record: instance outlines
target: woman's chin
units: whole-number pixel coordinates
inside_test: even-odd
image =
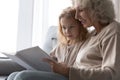
[[[83,24],[84,29],[85,28],[88,28],[89,26],[85,24]]]

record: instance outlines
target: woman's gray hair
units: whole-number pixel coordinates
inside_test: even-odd
[[[115,18],[115,13],[113,3],[111,0],[71,0],[73,1],[73,5],[74,5],[78,4],[76,5],[83,9],[87,9],[90,13],[91,12],[90,14],[93,19],[93,21],[97,21],[104,24],[104,23],[108,23],[114,20]]]

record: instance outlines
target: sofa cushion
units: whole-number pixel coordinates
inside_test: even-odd
[[[42,48],[45,52],[49,54],[52,49],[56,46],[57,42],[57,28],[58,30],[57,26],[50,26],[47,32],[44,43]]]
[[[18,64],[14,62],[10,59],[0,59],[0,75],[4,76],[2,75],[8,75],[13,72],[18,71],[25,70],[25,68],[24,68]]]

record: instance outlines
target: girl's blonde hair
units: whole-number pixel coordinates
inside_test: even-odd
[[[64,9],[62,13],[61,13],[59,17],[59,21],[58,34],[58,42],[63,44],[67,44],[68,42],[66,38],[63,33],[61,24],[61,20],[63,17],[70,18],[74,19],[79,25],[80,29],[80,37],[79,35],[78,40],[75,41],[82,41],[86,39],[87,31],[83,26],[79,20],[75,19],[75,12],[76,14],[76,10],[71,7],[67,7],[69,8]]]

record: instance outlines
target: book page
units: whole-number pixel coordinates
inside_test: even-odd
[[[50,66],[51,65],[46,62],[41,61],[44,59],[42,58],[52,58],[40,48],[37,46],[36,47],[26,48],[28,49],[21,50],[15,53],[17,54],[13,55],[5,53],[2,54],[4,54],[20,65],[27,69],[32,70],[48,71],[52,71]]]
[[[15,62],[19,64],[20,65],[21,65],[25,68],[29,70],[36,70],[34,68],[25,63],[25,62],[14,55],[8,54],[3,52],[1,53],[7,56]]]
[[[42,61],[44,57],[45,58],[52,58],[40,48],[37,46],[35,47],[34,47],[22,50],[17,52],[16,56],[18,57],[28,64],[33,67],[37,70],[47,71],[51,71],[51,69],[50,64],[47,63]]]

